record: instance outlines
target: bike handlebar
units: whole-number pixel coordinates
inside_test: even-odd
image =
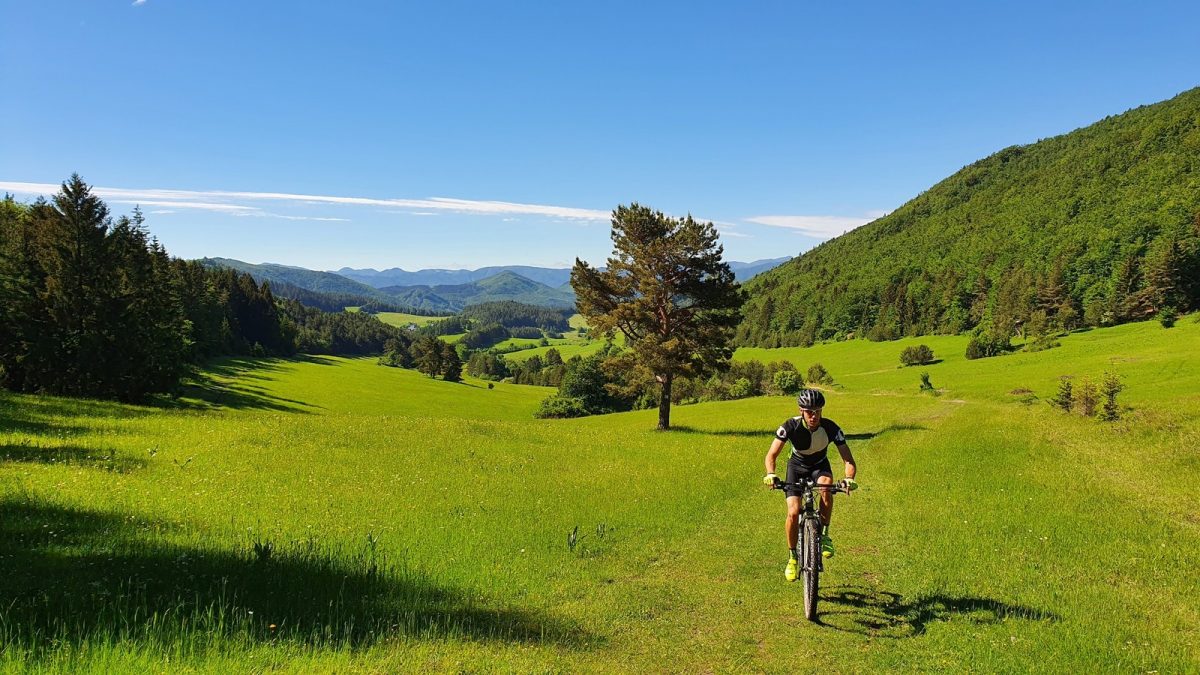
[[[849,490],[845,489],[844,480],[837,483],[826,485],[818,484],[809,480],[798,482],[786,482],[776,477],[771,489],[798,488],[806,488],[816,490],[825,490],[849,494]]]

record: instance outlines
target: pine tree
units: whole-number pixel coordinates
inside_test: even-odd
[[[445,381],[452,382],[461,382],[462,362],[454,346],[446,342],[442,342],[440,371]]]
[[[723,248],[718,242],[718,234],[712,223],[700,223],[691,217],[673,218],[634,203],[614,210],[612,220],[613,254],[602,272],[577,259],[570,277],[579,309],[594,329],[609,336],[622,332],[639,367],[651,372],[660,386],[658,429],[669,430],[672,383],[676,375],[695,376],[727,366],[732,354],[730,341],[740,320],[744,298],[728,265],[722,261]]]

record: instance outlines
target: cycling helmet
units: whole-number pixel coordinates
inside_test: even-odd
[[[823,395],[819,390],[807,388],[800,391],[797,399],[798,407],[809,410],[823,408],[825,404],[825,400]]]

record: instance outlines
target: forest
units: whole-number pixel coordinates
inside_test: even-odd
[[[15,391],[133,400],[155,393],[176,393],[186,375],[205,360],[222,355],[288,355],[296,353],[379,353],[387,340],[408,344],[408,335],[365,314],[327,313],[274,297],[269,284],[258,285],[249,274],[173,258],[147,232],[141,212],[115,218],[78,175],[72,176],[53,199],[24,204],[7,197],[0,202],[0,385]]]
[[[1168,324],[1180,313],[1200,308],[1200,89],[1193,89],[1165,102],[1138,108],[1064,135],[1006,149],[966,167],[884,217],[824,243],[748,283],[745,316],[736,338],[740,345],[792,346],[857,337],[882,340],[918,335],[975,331],[1005,342],[1013,335],[1031,336],[1086,326],[1103,326],[1156,317]]]

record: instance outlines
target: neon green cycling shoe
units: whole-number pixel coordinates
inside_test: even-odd
[[[821,544],[821,553],[824,558],[832,558],[835,553],[833,542],[831,538],[828,534],[822,535]]]
[[[790,556],[787,564],[785,568],[785,579],[790,582],[794,582],[798,576],[798,563],[795,556]]]

